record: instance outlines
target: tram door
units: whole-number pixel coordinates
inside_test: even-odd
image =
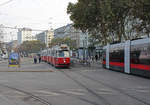
[[[130,40],[129,40],[125,42],[125,51],[124,49],[125,56],[124,57],[125,61],[124,64],[125,62],[124,66],[125,64],[124,69],[125,74],[126,73],[130,73]]]

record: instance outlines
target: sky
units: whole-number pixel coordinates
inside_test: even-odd
[[[28,27],[34,29],[40,29],[44,30],[52,28],[55,29],[68,24],[71,23],[69,16],[66,12],[67,6],[69,2],[75,3],[78,0],[0,0],[0,24],[4,24],[5,26],[18,27]],[[8,35],[7,37],[9,37]]]
[[[78,0],[0,0],[0,20],[0,24],[3,24],[11,26],[24,27],[29,27],[33,28],[44,29],[50,27],[50,26],[55,29],[62,26],[68,24],[66,23],[71,23],[70,18],[69,20],[69,15],[67,15],[66,11],[68,3],[71,2],[75,3]],[[9,1],[11,1],[10,2],[4,5],[1,5],[2,4],[8,1]]]

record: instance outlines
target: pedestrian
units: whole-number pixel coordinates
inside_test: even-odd
[[[92,63],[94,63],[94,56],[92,56],[91,59]]]
[[[96,53],[95,57],[96,63],[98,59],[98,55]]]
[[[34,59],[34,64],[38,63],[37,62],[37,58],[35,54]]]
[[[41,61],[41,56],[39,56],[39,64]]]

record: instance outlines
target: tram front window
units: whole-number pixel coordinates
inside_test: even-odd
[[[69,52],[67,51],[59,51],[59,57],[69,57]]]

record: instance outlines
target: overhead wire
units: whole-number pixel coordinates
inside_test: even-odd
[[[11,27],[5,26],[4,26],[0,27],[1,28],[5,28],[12,29],[16,29],[19,30],[24,28]],[[33,31],[47,31],[45,30],[37,29],[33,29],[29,28]]]
[[[2,6],[8,4],[14,0],[9,0],[5,2],[0,4],[0,6]]]

